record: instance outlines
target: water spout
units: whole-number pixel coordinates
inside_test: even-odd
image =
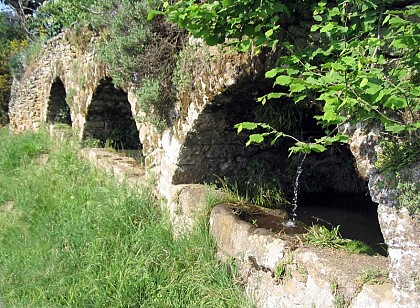
[[[303,168],[302,167],[305,160],[307,154],[305,153],[301,159],[298,165],[297,170],[294,186],[294,194],[292,202],[293,207],[292,210],[292,221],[294,222],[296,219],[297,213],[296,215],[297,205],[298,192],[299,184],[299,178],[303,170]]]

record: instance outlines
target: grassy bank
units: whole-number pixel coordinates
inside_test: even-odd
[[[11,136],[4,127],[0,133],[0,302],[6,307],[248,307],[242,296],[242,289],[234,284],[227,268],[214,260],[214,246],[208,234],[206,223],[201,224],[191,236],[176,241],[172,237],[168,221],[148,191],[137,193],[99,172],[87,163],[77,159],[77,151],[67,144],[52,144],[44,133]]]

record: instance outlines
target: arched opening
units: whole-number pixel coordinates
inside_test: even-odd
[[[94,94],[90,106],[89,104],[83,138],[84,139],[90,138],[98,140],[101,146],[110,146],[115,149],[122,150],[138,150],[142,148],[139,139],[139,134],[131,111],[131,107],[126,93],[121,89],[116,88],[109,78],[101,81]]]
[[[254,99],[271,91],[271,85],[264,81],[258,82],[254,80],[237,84],[220,95],[204,108],[184,142],[173,180],[173,184],[213,182],[220,182],[231,189],[237,194],[253,203],[269,207],[286,207],[290,212],[298,166],[303,158],[296,155],[289,156],[288,148],[294,143],[287,139],[281,140],[271,147],[269,142],[245,146],[249,134],[256,131],[237,134],[234,125],[243,121],[267,122],[278,130],[294,135],[302,139],[316,138],[324,133],[313,118],[319,108],[313,105],[297,104],[283,100],[271,101],[263,106]],[[340,232],[343,237],[363,241],[383,255],[387,254],[378,220],[376,204],[372,202],[367,188],[367,184],[356,172],[354,158],[346,144],[333,147],[324,153],[308,154],[302,166],[303,170],[299,181],[297,218],[308,225],[315,224],[324,225],[328,228],[340,226]]]
[[[57,77],[53,82],[51,88],[47,108],[47,114],[46,119],[48,123],[53,124],[57,123],[71,125],[72,124],[70,112],[70,108],[66,102],[66,93],[64,85],[60,78]]]
[[[369,245],[378,253],[387,256],[387,250],[378,220],[377,209],[377,204],[372,201],[366,182],[358,175],[355,166],[355,159],[351,153],[348,145],[336,145],[325,152],[308,155],[302,165],[302,172],[299,181],[298,204],[296,211],[297,219],[310,226],[314,224],[322,225],[328,228],[339,227],[339,231],[342,237],[361,241]]]

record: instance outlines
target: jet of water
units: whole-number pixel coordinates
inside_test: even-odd
[[[302,156],[300,156],[301,159],[298,165],[297,170],[294,186],[294,194],[292,202],[293,207],[292,210],[292,221],[295,221],[296,219],[297,213],[296,215],[297,205],[298,192],[299,184],[299,178],[303,170],[303,168],[302,167],[304,162],[307,155],[306,153]]]

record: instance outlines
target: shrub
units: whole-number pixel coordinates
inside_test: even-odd
[[[6,125],[8,122],[8,108],[10,92],[10,88],[12,83],[12,78],[10,74],[3,74],[5,75],[0,75],[0,127]]]
[[[160,130],[166,126],[167,120],[164,115],[173,102],[172,75],[174,64],[174,55],[179,47],[178,42],[180,34],[177,28],[166,23],[162,17],[156,18],[152,21],[148,21],[147,17],[149,10],[157,8],[158,1],[119,1],[107,0],[99,3],[95,9],[102,13],[93,19],[93,24],[101,33],[102,38],[98,54],[99,60],[107,65],[111,73],[115,85],[132,85],[138,88],[139,105],[142,110],[150,111],[151,122]]]
[[[36,41],[32,41],[29,45],[27,41],[23,41],[17,44],[15,48],[16,52],[12,55],[9,61],[9,66],[12,73],[13,78],[17,79],[21,79],[26,68],[40,53],[43,41],[41,38]]]

